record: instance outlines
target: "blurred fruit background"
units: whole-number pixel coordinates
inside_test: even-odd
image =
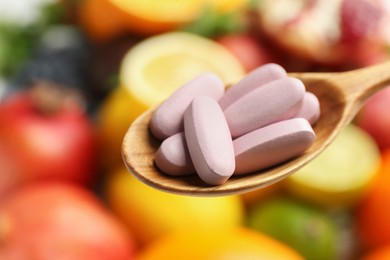
[[[382,0],[142,0],[0,0],[0,259],[8,260],[41,259],[255,259],[332,259],[390,259],[390,87],[378,93],[367,102],[353,122],[321,156],[286,180],[260,190],[240,195],[210,198],[186,197],[166,193],[150,188],[132,177],[124,167],[120,152],[122,138],[132,121],[145,110],[158,104],[183,83],[202,72],[211,71],[217,74],[228,84],[236,82],[254,68],[270,62],[281,64],[288,72],[313,71],[344,71],[390,60],[390,0]]]

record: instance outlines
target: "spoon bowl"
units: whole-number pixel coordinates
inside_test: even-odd
[[[157,189],[178,194],[196,196],[206,196],[229,195],[247,192],[270,185],[285,178],[298,170],[317,156],[334,140],[337,135],[354,117],[368,98],[381,89],[390,84],[390,62],[351,71],[338,73],[294,73],[288,75],[301,79],[305,85],[306,90],[316,95],[320,102],[321,116],[313,128],[316,134],[316,142],[304,153],[288,161],[267,169],[241,176],[233,176],[223,185],[211,186],[204,183],[196,174],[192,175],[175,177],[164,174],[154,164],[154,157],[160,143],[149,131],[148,126],[155,108],[148,110],[135,120],[128,130],[124,138],[122,146],[122,153],[125,164],[129,171],[142,182]]]

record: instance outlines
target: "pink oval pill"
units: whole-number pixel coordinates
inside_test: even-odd
[[[184,133],[181,132],[176,134],[169,137],[163,141],[155,155],[155,163],[158,168],[165,173],[169,175],[176,176],[189,175],[187,174],[195,173],[195,169],[193,165],[190,157],[185,139]]]
[[[235,162],[233,144],[228,126],[222,110],[216,101],[210,97],[206,96],[197,96],[193,101],[185,112],[184,121],[184,130],[189,152],[193,163],[197,173],[202,180],[208,184],[213,185],[218,185],[222,184],[233,174],[235,167]]]
[[[252,71],[240,81],[228,89],[219,101],[219,103],[223,110],[224,110],[233,103],[240,98],[254,89],[274,80],[282,78],[287,77],[287,74],[283,67],[274,63],[270,63],[259,67]]]
[[[304,96],[302,104],[300,108],[297,113],[293,116],[297,118],[299,117],[304,118],[309,121],[310,124],[313,125],[316,123],[320,116],[320,106],[318,98],[312,93],[308,92],[306,92]]]
[[[234,175],[240,175],[263,169],[285,161],[294,157],[302,153],[312,145],[315,139],[315,134],[311,126],[307,120],[302,118],[294,118],[275,123],[256,130],[249,133],[238,138],[233,142],[235,151],[236,167]]]
[[[156,109],[150,122],[150,130],[155,137],[162,140],[172,135],[183,131],[183,116],[186,109],[194,98],[199,95],[207,95],[217,100],[224,94],[224,83],[219,77],[211,73],[205,73],[198,76],[185,84],[178,89]]]
[[[301,105],[305,91],[305,88],[302,82],[298,79],[290,77],[284,78],[272,81],[248,93],[229,106],[224,112],[227,121],[233,138],[236,138],[242,135],[272,123],[290,118],[295,114],[296,114]]]

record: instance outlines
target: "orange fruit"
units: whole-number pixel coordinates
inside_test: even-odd
[[[292,249],[278,241],[260,233],[242,228],[235,228],[223,230],[219,232],[195,231],[185,231],[176,233],[172,233],[157,240],[148,245],[136,258],[138,260],[149,260],[162,259],[179,260],[183,259],[190,260],[215,260],[242,259],[249,260],[253,259],[280,260],[293,260],[304,259]]]
[[[124,25],[132,31],[148,35],[155,34],[172,30],[183,24],[193,21],[197,18],[204,4],[202,0],[188,0],[182,1],[162,0],[158,1],[152,0],[145,0],[141,1],[137,0],[107,0],[121,13],[121,17]]]
[[[248,0],[184,0],[180,1],[174,0],[144,0],[140,1],[136,0],[86,0],[81,5],[79,14],[81,22],[89,33],[96,38],[106,40],[118,35],[121,29],[142,35],[151,35],[171,31],[176,29],[183,25],[196,20],[205,8],[211,8],[218,13],[234,12],[239,10],[246,6]]]
[[[370,189],[362,201],[358,208],[357,217],[357,221],[361,242],[367,248],[371,248],[378,247],[390,244],[390,176],[390,150],[388,150],[382,154],[382,165],[376,178]]]
[[[360,259],[363,260],[389,260],[390,258],[390,245],[389,245],[382,248],[377,249],[369,252],[364,256]]]
[[[78,21],[84,29],[89,37],[90,38],[95,41],[107,41],[116,37],[121,34],[124,30],[122,23],[118,17],[118,10],[111,4],[106,0],[82,0],[78,8]]]
[[[131,175],[127,170],[124,169],[109,177],[107,184],[106,193],[109,204],[114,212],[118,215],[129,228],[134,236],[140,243],[144,244],[167,233],[180,230],[204,230],[211,233],[242,225],[244,215],[244,211],[241,199],[237,196],[209,197],[211,198],[181,196],[160,191],[146,185]]]

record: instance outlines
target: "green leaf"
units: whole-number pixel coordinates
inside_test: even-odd
[[[247,30],[248,25],[243,13],[236,12],[232,13],[217,13],[214,9],[210,8],[206,8],[197,20],[185,26],[180,30],[184,31],[189,32],[211,38],[220,36],[225,34],[238,33]]]

